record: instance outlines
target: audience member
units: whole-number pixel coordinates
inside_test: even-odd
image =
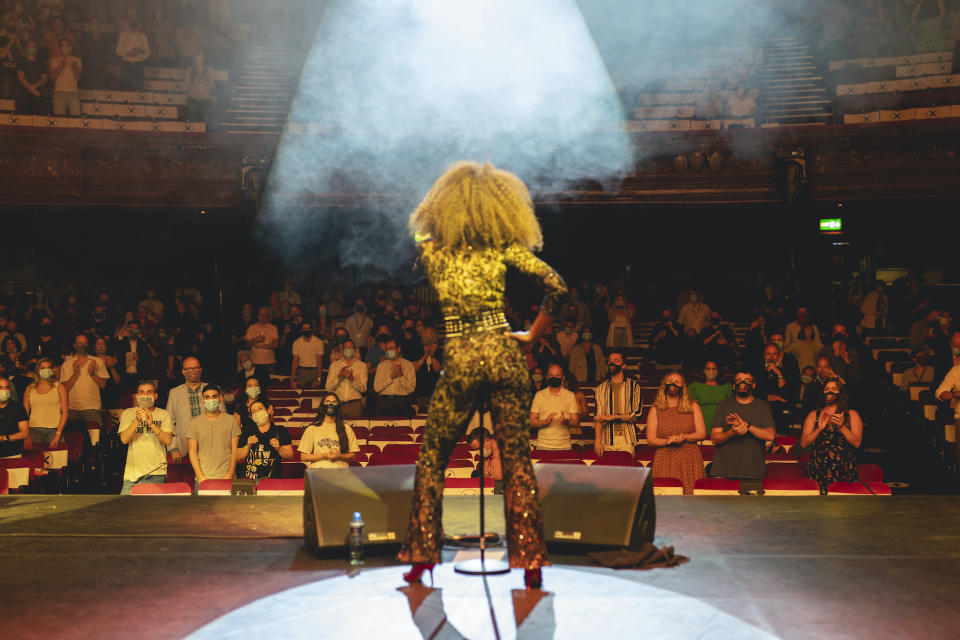
[[[716,362],[708,360],[704,364],[703,372],[704,376],[704,382],[693,382],[688,386],[690,397],[700,405],[705,427],[705,434],[704,439],[709,438],[713,423],[713,417],[715,410],[719,403],[731,397],[733,392],[730,383],[722,381],[720,377],[720,368]]]
[[[69,403],[65,386],[57,381],[52,361],[47,358],[42,358],[37,361],[33,381],[26,389],[23,395],[25,410],[29,417],[29,439],[34,444],[48,444],[53,448],[58,447],[69,413]]]
[[[594,336],[592,326],[586,325],[581,330],[579,342],[571,348],[569,360],[569,368],[576,381],[580,384],[588,384],[592,385],[598,383],[607,376],[606,362],[601,347],[593,341]]]
[[[572,448],[570,434],[571,427],[579,427],[579,410],[573,393],[563,387],[563,368],[558,364],[551,364],[547,370],[547,388],[538,391],[533,399],[530,417],[531,426],[538,429],[535,445],[537,449],[558,450],[568,450]]]
[[[28,417],[23,406],[13,400],[11,392],[12,386],[10,382],[6,377],[0,376],[0,458],[19,457],[22,453],[24,441],[29,435]]]
[[[800,444],[804,447],[812,447],[810,460],[807,466],[807,476],[819,482],[821,495],[826,495],[828,487],[834,481],[857,481],[857,466],[856,449],[861,446],[863,425],[859,414],[848,407],[847,399],[839,382],[830,380],[825,383],[822,396],[818,410],[810,412],[805,418]]]
[[[796,309],[796,319],[787,324],[784,333],[785,341],[783,347],[785,349],[789,348],[793,343],[801,339],[803,332],[812,333],[812,338],[810,342],[822,343],[820,332],[817,326],[811,321],[808,307],[801,306]]]
[[[15,26],[7,23],[0,33],[0,99],[11,99],[15,98],[18,84],[17,75],[17,61],[19,57],[25,55],[18,36]]]
[[[103,28],[96,17],[91,17],[89,21],[89,30],[82,35],[78,44],[81,58],[84,62],[84,69],[79,85],[81,89],[106,89],[108,80],[107,64],[110,57],[113,53],[110,42],[103,32]]]
[[[215,80],[214,70],[205,63],[202,50],[193,59],[188,69],[187,82],[187,94],[186,117],[189,122],[212,122],[212,117],[214,100]]]
[[[651,329],[650,349],[653,354],[653,358],[658,368],[668,368],[678,366],[683,360],[683,327],[672,320],[672,312],[669,308],[661,309],[661,319]]]
[[[250,325],[245,335],[245,341],[250,350],[250,359],[254,365],[256,378],[269,382],[270,376],[274,372],[276,364],[276,351],[279,341],[279,333],[276,326],[269,321],[269,308],[260,306],[257,313],[257,323]]]
[[[499,448],[491,432],[484,427],[484,450],[480,457],[482,460],[482,471],[485,478],[494,480],[494,494],[503,494],[502,466]],[[480,438],[477,429],[473,429],[468,437],[468,445],[471,450],[479,450],[480,444]],[[479,470],[474,470],[472,477],[479,475]]]
[[[442,366],[441,362],[437,354],[437,342],[428,342],[423,345],[421,357],[414,363],[414,367],[416,374],[416,386],[414,394],[418,400],[423,399],[428,402],[438,381]]]
[[[391,339],[391,335],[389,327],[384,324],[380,324],[376,329],[366,350],[366,356],[363,361],[369,366],[371,374],[375,371],[377,366],[386,356],[385,344]]]
[[[303,321],[300,325],[300,336],[292,344],[291,383],[292,388],[308,388],[319,386],[320,382],[318,378],[324,352],[324,344],[322,340],[314,335],[312,323]]]
[[[190,422],[203,414],[203,408],[202,389],[208,384],[202,380],[203,369],[198,358],[188,357],[183,360],[181,372],[185,380],[184,384],[175,387],[169,391],[166,407],[172,418],[174,429],[174,437],[169,449],[174,462],[179,463],[188,452],[188,435]]]
[[[800,383],[797,394],[797,400],[795,406],[800,411],[798,415],[805,416],[811,411],[815,409],[822,393],[823,381],[818,378],[817,369],[812,366],[808,366],[801,369]]]
[[[548,327],[537,343],[532,346],[531,350],[531,354],[534,360],[541,369],[546,369],[551,363],[557,363],[561,361],[560,350],[553,333],[552,327]]]
[[[756,395],[768,403],[773,414],[778,429],[784,430],[793,424],[792,408],[799,385],[799,369],[795,358],[789,354],[784,354],[776,342],[771,341],[765,346],[762,367],[754,373]]]
[[[123,364],[124,372],[123,381],[128,384],[137,380],[142,377],[149,377],[154,371],[154,362],[159,355],[147,341],[141,340],[139,322],[134,321],[129,323],[121,331],[118,336],[114,352]]]
[[[931,301],[921,286],[923,282],[921,276],[914,274],[909,274],[906,279],[908,291],[902,302],[902,306],[905,313],[904,324],[909,327],[909,344],[914,348],[922,345],[926,336],[926,319]]]
[[[81,116],[79,92],[79,82],[82,75],[82,63],[80,58],[73,54],[73,43],[68,38],[61,38],[58,49],[58,54],[51,53],[48,66],[51,80],[53,84],[53,95],[52,104],[54,115],[60,115]]]
[[[736,340],[732,329],[729,324],[723,321],[718,311],[712,310],[710,314],[710,324],[702,329],[699,335],[699,339],[702,344],[702,351],[706,359],[711,360],[722,366],[727,366],[733,363],[736,358]]]
[[[121,73],[122,89],[135,91],[144,89],[144,62],[152,55],[147,37],[136,20],[132,21],[120,20],[118,24],[119,33],[114,53],[121,59]]]
[[[785,353],[796,358],[798,366],[802,368],[814,365],[816,359],[823,347],[816,330],[816,327],[812,325],[806,325],[801,328],[795,338],[788,346],[784,348]]]
[[[281,460],[291,460],[294,456],[292,442],[289,432],[284,426],[275,424],[266,404],[260,401],[254,401],[249,407],[249,417],[242,421],[238,447],[235,453],[238,477],[256,480],[281,477]]]
[[[220,388],[212,384],[207,384],[202,388],[203,414],[192,419],[189,424],[187,432],[189,459],[194,471],[197,485],[208,479],[233,479],[237,461],[235,454],[238,445],[241,429],[234,416],[224,412]]]
[[[347,318],[344,323],[344,327],[356,347],[365,349],[369,341],[370,334],[374,327],[373,321],[370,317],[366,315],[366,306],[362,299],[358,299],[354,306],[354,313]]]
[[[566,321],[568,318],[574,320],[575,326],[578,332],[584,325],[590,325],[592,320],[590,308],[588,304],[581,299],[580,290],[575,287],[571,287],[567,305],[565,313],[561,320]]]
[[[843,378],[845,386],[849,392],[861,380],[861,374],[858,350],[850,343],[852,342],[845,323],[837,322],[833,324],[833,330],[830,344],[824,346],[821,350],[819,357],[827,357],[830,367],[838,377]]]
[[[872,335],[886,328],[886,319],[889,307],[889,303],[888,298],[885,292],[886,284],[882,281],[878,280],[875,284],[874,290],[867,294],[860,308],[860,312],[863,314],[860,324],[863,331],[864,335]]]
[[[348,339],[343,345],[341,359],[334,362],[330,365],[325,384],[325,388],[328,392],[335,393],[340,402],[339,409],[340,415],[347,416],[357,416],[362,414],[363,410],[362,399],[367,390],[368,378],[368,370],[366,365],[357,358],[355,343]]]
[[[932,384],[934,380],[934,374],[933,367],[928,365],[928,357],[925,349],[913,349],[911,352],[912,367],[903,372],[903,376],[900,385],[900,389],[905,392],[908,392],[911,385],[916,384]]]
[[[42,89],[46,84],[48,78],[44,64],[38,58],[37,43],[33,40],[27,40],[23,49],[23,55],[18,58],[16,70],[19,85],[16,97],[16,108],[18,113],[41,115],[49,112],[49,108],[42,94]]]
[[[721,402],[715,410],[711,432],[711,439],[716,445],[715,457],[710,470],[710,476],[741,480],[741,493],[761,488],[765,472],[765,461],[766,443],[775,440],[774,419],[767,401],[754,397],[753,393],[755,384],[753,374],[747,371],[738,371],[733,378],[734,397]]]
[[[634,346],[632,323],[635,315],[635,311],[632,304],[628,304],[622,294],[618,294],[607,312],[607,318],[609,325],[606,342],[606,346],[610,348],[630,348]]]
[[[336,395],[331,393],[323,397],[316,421],[306,429],[298,445],[301,460],[307,463],[308,468],[345,468],[356,457],[359,447],[352,427],[344,422],[343,406]]]
[[[125,409],[120,418],[118,429],[121,442],[128,445],[121,495],[129,495],[133,486],[143,483],[166,483],[167,467],[167,447],[172,446],[174,429],[171,415],[165,410],[155,406],[158,395],[155,383],[143,380],[137,387],[135,398],[136,406]]]
[[[696,334],[699,334],[709,322],[711,311],[709,307],[700,300],[699,294],[696,290],[690,289],[687,295],[688,302],[681,307],[678,317],[678,321],[683,327],[685,331],[692,331]]]
[[[410,361],[400,356],[396,341],[391,338],[385,344],[386,350],[385,359],[377,365],[374,382],[374,389],[378,395],[377,400],[377,414],[383,416],[409,416],[411,412],[411,399],[416,387],[416,378],[414,366]]]
[[[559,347],[560,355],[565,362],[569,360],[572,349],[579,339],[577,331],[576,321],[572,318],[564,321],[563,331],[557,334],[555,339]]]
[[[782,322],[784,315],[784,298],[775,289],[771,283],[765,283],[755,303],[756,314],[765,316],[769,322],[778,324]]]
[[[615,351],[609,354],[607,361],[608,377],[595,388],[595,452],[599,456],[606,451],[624,451],[634,454],[637,442],[635,423],[640,415],[641,401],[641,389],[639,383],[624,374],[624,361],[622,353]]]
[[[268,399],[259,380],[255,376],[242,381],[242,396],[236,399],[235,404],[235,413],[238,423],[242,425],[243,420],[250,417],[251,406],[257,401],[265,406],[272,417],[274,412],[273,406]]]
[[[69,405],[68,420],[80,419],[86,422],[94,422],[101,427],[103,426],[101,397],[100,392],[106,384],[108,376],[104,363],[99,357],[89,355],[89,340],[85,334],[77,334],[74,343],[74,353],[66,358],[61,367],[60,381],[67,390]]]
[[[677,372],[671,372],[662,379],[658,393],[647,417],[646,436],[648,443],[657,448],[653,462],[653,478],[676,478],[682,481],[684,495],[692,495],[695,481],[705,477],[703,462],[699,447],[696,443],[706,438],[704,418],[697,402],[692,399],[683,376]]]

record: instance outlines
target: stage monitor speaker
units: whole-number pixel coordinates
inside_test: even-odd
[[[385,466],[350,467],[339,469],[306,469],[303,511],[305,545],[310,552],[316,555],[323,549],[345,548],[349,543],[349,524],[355,511],[360,511],[364,524],[364,546],[398,547],[404,540],[408,525],[416,465],[384,465]]]
[[[595,547],[623,547],[635,549],[653,540],[656,520],[652,478],[649,470],[641,467],[592,466],[557,464],[536,464],[535,469],[543,515],[545,540],[553,547],[580,545]]]

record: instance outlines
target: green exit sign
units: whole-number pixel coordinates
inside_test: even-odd
[[[843,229],[843,223],[842,218],[825,218],[819,220],[819,228],[822,233],[840,233]]]

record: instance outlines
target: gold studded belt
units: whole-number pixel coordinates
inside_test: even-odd
[[[463,316],[453,315],[444,317],[446,337],[457,337],[467,333],[476,333],[492,331],[503,329],[509,329],[509,324],[502,310],[482,311],[479,315],[471,316]]]

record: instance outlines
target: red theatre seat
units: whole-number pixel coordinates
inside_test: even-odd
[[[391,443],[384,446],[383,453],[388,454],[399,454],[411,456],[415,458],[419,455],[420,445],[416,444],[405,444]]]
[[[653,478],[654,495],[683,495],[683,486],[682,481],[676,478],[661,477],[661,478]]]
[[[572,449],[564,450],[534,449],[531,453],[531,459],[543,461],[560,460],[568,460],[575,459],[579,461],[580,457],[577,452],[573,451]]]
[[[369,459],[368,466],[391,465],[395,465],[416,464],[416,456],[407,454],[373,453]]]
[[[188,496],[192,495],[192,486],[184,482],[158,483],[160,484],[144,483],[135,485],[131,490],[131,495],[169,495]]]
[[[763,486],[764,492],[768,495],[799,496],[819,495],[819,486],[817,482],[809,478],[789,479],[765,478],[763,482]]]
[[[230,495],[233,480],[229,479],[207,479],[200,483],[198,487],[198,495]]]
[[[560,464],[583,465],[587,464],[583,460],[579,459],[540,459],[535,461],[536,464]]]
[[[858,482],[833,482],[828,487],[828,495],[873,495],[870,489],[862,483]]]
[[[299,479],[304,478],[306,466],[302,462],[285,461],[281,461],[281,474],[284,479]]]
[[[877,482],[882,483],[883,481],[881,468],[877,465],[872,463],[858,463],[858,479],[862,482]]]
[[[258,495],[302,495],[304,492],[304,481],[301,479],[277,479],[267,478],[260,481],[257,485],[257,491]]]
[[[640,445],[636,447],[635,458],[636,462],[643,463],[646,467],[653,461],[656,449],[654,447],[647,445]]]
[[[614,451],[605,453],[593,463],[594,465],[615,466],[638,466],[633,457],[630,453],[621,451]]]
[[[874,495],[890,496],[892,493],[890,486],[882,482],[876,482],[868,481],[863,483],[872,491]]]
[[[784,463],[768,463],[765,468],[766,470],[765,475],[766,479],[781,480],[797,480],[806,478],[805,469],[805,465]]]

